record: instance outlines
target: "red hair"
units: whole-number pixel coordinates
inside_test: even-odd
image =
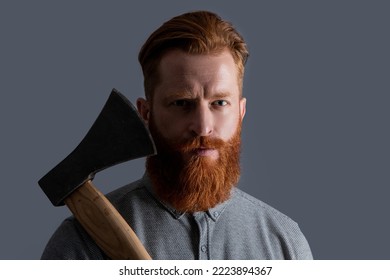
[[[144,85],[146,98],[151,99],[155,86],[159,83],[158,66],[163,55],[168,51],[174,49],[179,49],[191,54],[206,54],[217,53],[227,49],[230,51],[237,66],[238,71],[239,83],[242,85],[245,64],[249,54],[246,44],[242,37],[233,27],[229,22],[222,20],[219,16],[214,13],[206,11],[197,11],[183,14],[173,18],[165,23],[155,31],[149,37],[142,47],[139,54],[138,59],[141,65],[144,77]]]

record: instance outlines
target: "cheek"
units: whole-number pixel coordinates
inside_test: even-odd
[[[181,119],[174,116],[162,110],[155,110],[152,115],[153,116],[153,120],[156,127],[161,135],[168,139],[176,139],[181,136],[183,132],[182,129],[183,124]]]
[[[218,137],[225,141],[226,141],[230,140],[235,133],[237,129],[238,125],[240,121],[239,114],[237,113],[233,113],[223,116],[219,116],[215,118],[215,130]]]

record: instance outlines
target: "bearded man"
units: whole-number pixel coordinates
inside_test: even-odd
[[[244,67],[249,53],[244,40],[230,24],[212,12],[200,11],[180,15],[166,22],[150,36],[140,51],[139,59],[144,75],[145,98],[137,99],[138,111],[147,124],[155,142],[159,154],[147,158],[145,175],[141,179],[113,192],[107,196],[133,229],[153,259],[311,259],[312,255],[308,243],[295,222],[266,204],[238,189],[240,173],[240,142],[241,126],[247,105],[242,90]],[[105,255],[85,232],[74,218],[67,218],[53,236],[42,255],[42,259],[106,259]]]

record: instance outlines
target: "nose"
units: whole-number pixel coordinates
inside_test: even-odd
[[[197,104],[197,105],[193,112],[190,123],[189,128],[191,132],[194,136],[210,136],[213,132],[213,116],[208,104]]]

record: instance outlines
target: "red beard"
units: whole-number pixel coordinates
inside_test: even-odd
[[[157,148],[158,153],[156,156],[148,157],[146,163],[146,169],[152,181],[154,189],[159,198],[167,202],[178,211],[183,212],[190,212],[205,211],[228,199],[232,188],[237,184],[240,176],[240,166],[239,162],[241,141],[241,124],[240,122],[234,135],[229,141],[225,141],[208,137],[197,137],[186,141],[178,142],[173,142],[168,140],[163,137],[156,127],[152,117],[149,127]],[[202,148],[218,149],[219,156],[216,160],[206,157],[197,155],[194,150]]]

